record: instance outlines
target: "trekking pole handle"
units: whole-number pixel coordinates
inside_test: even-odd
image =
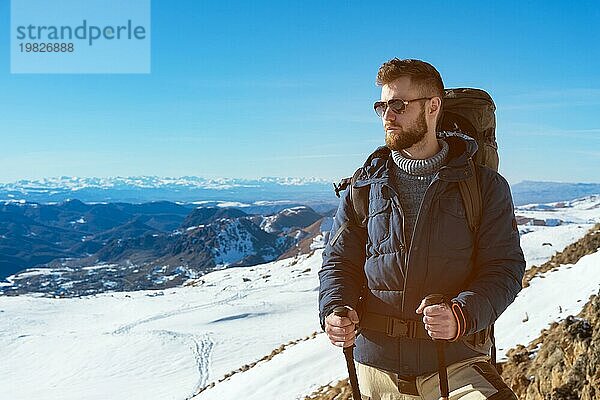
[[[425,307],[436,305],[444,304],[448,305],[448,303],[444,295],[440,294],[430,294],[424,298]],[[432,338],[433,341],[444,342],[447,340],[441,339],[434,339]]]
[[[444,346],[445,340],[433,339],[434,342],[436,342],[436,347],[438,358],[438,370],[440,385],[440,394],[442,400],[447,400],[449,396],[449,389],[447,372],[447,368],[445,360],[445,353]],[[424,301],[426,306],[441,304],[449,304],[446,300],[444,295],[440,294],[432,294],[425,297]]]
[[[440,304],[445,304],[449,303],[446,300],[445,296],[441,294],[431,294],[427,296],[424,298],[426,308],[428,306]]]
[[[335,315],[341,317],[348,317],[349,311],[353,310],[347,306],[338,306],[334,308],[333,313]],[[357,325],[358,326],[355,326],[357,336],[361,331],[361,327]]]
[[[353,400],[360,400],[361,398],[357,375],[356,370],[354,363],[353,353],[354,343],[350,346],[343,348],[343,352],[345,356],[348,371],[349,375],[349,381],[352,391],[352,396]],[[336,306],[333,311],[334,315],[341,317],[347,317],[350,310],[350,308],[343,306]]]
[[[346,317],[347,319],[350,310],[351,310],[349,307],[345,306],[336,306],[333,311],[334,315],[341,317]],[[344,352],[351,351],[353,347],[355,347],[354,343],[353,345],[346,347],[344,347]]]
[[[334,315],[341,317],[348,317],[349,310],[350,309],[345,306],[336,306],[333,311]]]

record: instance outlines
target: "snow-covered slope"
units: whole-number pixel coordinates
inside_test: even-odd
[[[36,298],[32,296],[0,297],[0,346],[3,350],[0,366],[1,397],[14,400],[47,399],[174,399],[301,399],[322,385],[347,377],[342,351],[330,345],[318,324],[317,310],[318,282],[317,273],[321,262],[322,242],[312,254],[252,267],[227,269],[204,275],[197,285],[155,292],[109,293],[81,298],[65,299]],[[573,266],[564,266],[533,279],[499,320],[496,327],[499,355],[519,343],[525,344],[551,322],[576,313],[600,286],[600,252],[582,258]],[[548,212],[565,222],[558,226],[521,226],[523,247],[528,261],[540,264],[569,243],[582,237],[593,223],[600,222],[600,197],[591,197],[565,206],[522,207],[517,209],[517,214],[544,220]]]
[[[515,212],[518,220],[529,219],[533,221],[519,227],[521,235],[521,244],[525,250],[525,256],[528,266],[539,265],[547,260],[555,253],[583,236],[600,219],[600,195],[594,195],[572,201],[543,204],[532,204],[516,207]],[[537,226],[533,223],[537,220],[551,223]]]
[[[597,293],[600,286],[600,250],[593,254],[585,256],[573,265],[563,265],[555,271],[533,279],[528,287],[520,292],[516,300],[504,314],[500,316],[495,326],[496,334],[496,342],[499,360],[505,360],[505,352],[517,344],[527,345],[530,341],[538,337],[541,330],[548,327],[549,323],[578,313],[588,300],[590,296]]]
[[[69,299],[51,299],[28,296],[0,297],[0,348],[4,349],[0,366],[0,385],[3,397],[14,399],[44,398],[49,399],[185,399],[207,384],[244,365],[262,358],[280,345],[319,330],[318,319],[315,314],[318,283],[316,273],[320,265],[319,252],[312,255],[251,267],[225,269],[204,276],[197,286],[180,288],[162,292],[144,292],[116,293]]]

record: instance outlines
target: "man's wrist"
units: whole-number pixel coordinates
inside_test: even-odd
[[[453,342],[464,336],[468,329],[468,321],[466,317],[465,312],[460,304],[456,301],[451,301],[450,305],[457,324],[457,330],[456,334],[454,338],[450,339],[451,342]]]

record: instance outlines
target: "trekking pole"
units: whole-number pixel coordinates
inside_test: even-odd
[[[343,352],[345,356],[348,371],[349,375],[349,380],[351,385],[352,391],[352,395],[354,400],[361,400],[360,391],[359,389],[357,375],[353,357],[353,348],[356,346],[353,344],[350,346],[343,348]],[[334,308],[333,312],[336,316],[343,317],[348,317],[349,309],[343,306],[339,306]]]
[[[449,388],[447,372],[447,368],[445,360],[445,348],[444,350],[445,341],[438,339],[432,339],[436,344],[437,353],[438,361],[438,371],[440,386],[440,390],[441,400],[448,400],[449,396]],[[425,298],[425,306],[428,306],[446,303],[445,299],[443,295],[436,294],[432,294]]]

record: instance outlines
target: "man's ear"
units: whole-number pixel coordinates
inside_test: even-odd
[[[440,111],[441,105],[441,98],[436,96],[431,99],[430,108],[430,114],[433,114]]]

